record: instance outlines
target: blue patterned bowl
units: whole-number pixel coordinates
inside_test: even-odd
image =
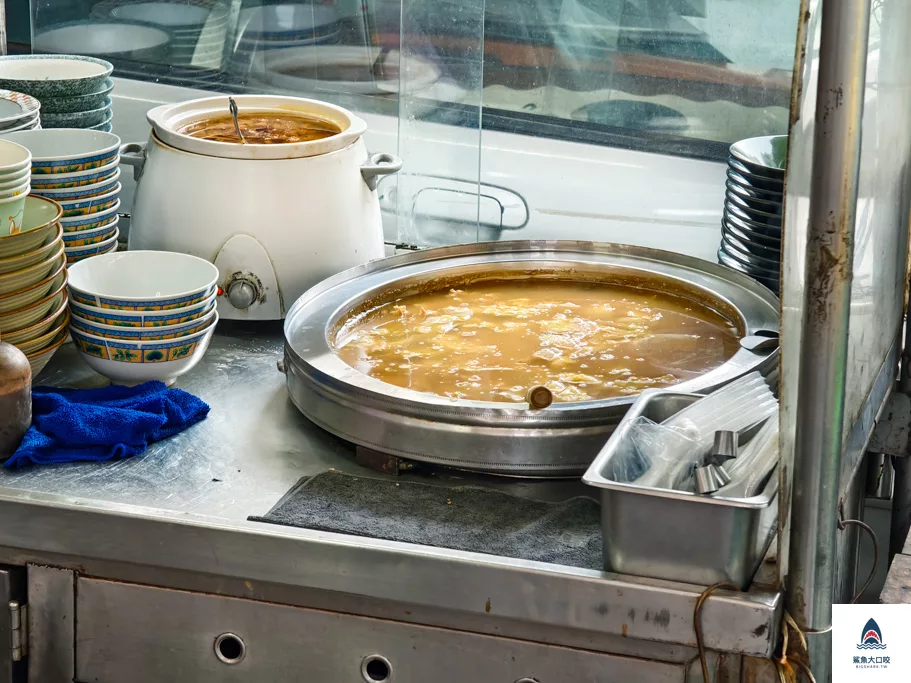
[[[32,176],[55,174],[69,174],[94,171],[116,162],[119,156],[120,138],[114,134],[98,131],[66,128],[68,129],[40,129],[10,133],[2,137],[29,149],[32,156]]]
[[[203,301],[211,296],[219,276],[219,269],[207,260],[188,254],[163,251],[128,251],[107,255],[77,264],[70,269],[71,298],[81,304],[110,309],[140,311],[160,311],[186,307]]]
[[[95,183],[73,188],[60,188],[56,189],[32,188],[31,194],[43,197],[57,201],[65,201],[95,197],[105,194],[113,190],[117,185],[121,175],[121,171],[118,167],[114,174]],[[0,187],[0,192],[2,192],[2,187]]]
[[[65,252],[67,260],[67,264],[70,265],[97,255],[110,253],[116,251],[117,247],[117,239],[119,235],[119,230],[115,227],[113,235],[103,241],[91,244],[79,246],[70,246],[65,242]]]
[[[117,383],[134,384],[157,379],[170,384],[179,376],[189,371],[201,360],[211,341],[218,319],[217,312],[208,328],[192,335],[172,340],[142,341],[111,339],[85,333],[71,325],[70,332],[76,347],[86,362],[93,370]]]
[[[196,334],[205,330],[214,323],[218,312],[213,308],[209,313],[198,319],[181,324],[151,328],[128,328],[95,323],[81,317],[74,311],[70,323],[79,331],[99,337],[132,341],[148,341],[178,339]]]
[[[75,300],[70,299],[70,305],[74,313],[84,319],[92,322],[114,327],[131,328],[151,328],[177,325],[199,319],[211,313],[216,308],[215,291],[210,297],[195,305],[166,311],[158,312],[115,311],[82,304]]]
[[[106,210],[93,214],[68,218],[61,218],[60,222],[63,228],[65,234],[98,228],[116,222],[119,217],[118,211],[120,207],[119,200],[115,205]]]
[[[122,188],[119,182],[114,187],[106,193],[101,195],[91,197],[72,200],[59,200],[58,203],[62,206],[64,218],[89,215],[98,213],[112,208],[119,203],[119,195]]]
[[[40,100],[43,96],[78,96],[96,92],[100,89],[113,71],[113,67],[109,62],[99,59],[74,55],[15,55],[0,57],[0,87],[34,96]]]
[[[119,170],[119,153],[107,164],[98,168],[80,172],[37,175],[31,175],[31,187],[41,190],[66,189],[86,186],[109,180]]]
[[[117,225],[119,218],[112,223],[91,230],[63,233],[63,239],[65,246],[69,249],[73,249],[81,247],[86,247],[104,242],[112,237],[116,237],[119,233]]]

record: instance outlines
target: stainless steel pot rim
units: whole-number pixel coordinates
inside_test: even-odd
[[[326,390],[372,405],[454,422],[471,421],[490,426],[502,423],[530,428],[557,423],[568,428],[574,424],[581,427],[629,405],[635,396],[577,403],[556,403],[544,410],[535,411],[514,403],[455,400],[392,386],[355,370],[335,355],[329,337],[335,322],[357,303],[379,295],[384,289],[410,280],[426,281],[441,273],[474,272],[508,269],[551,268],[555,265],[633,271],[672,279],[722,300],[739,312],[747,335],[760,330],[778,330],[778,298],[751,279],[733,272],[728,268],[683,255],[643,247],[572,241],[518,241],[473,244],[425,250],[375,261],[328,278],[304,294],[289,311],[285,323],[286,355],[289,361]],[[728,363],[700,377],[674,386],[679,391],[702,391],[718,386],[771,360],[741,349]]]

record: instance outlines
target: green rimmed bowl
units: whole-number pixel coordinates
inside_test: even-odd
[[[11,273],[15,271],[24,269],[35,264],[48,260],[52,255],[58,251],[59,244],[62,240],[63,234],[62,228],[57,223],[57,230],[49,235],[46,239],[44,244],[33,250],[16,256],[0,259],[0,275]]]
[[[25,207],[21,233],[13,235],[0,236],[0,258],[5,258],[22,254],[40,247],[54,230],[56,224],[62,216],[62,207],[52,200],[28,195],[25,199]]]
[[[11,273],[0,275],[0,297],[16,292],[34,285],[48,277],[50,273],[56,271],[66,258],[62,242],[58,250],[51,259]]]
[[[66,276],[65,263],[60,263],[59,267],[48,277],[33,285],[4,296],[0,297],[0,315],[8,313],[35,303],[57,289],[66,282]]]
[[[30,365],[33,378],[37,377],[44,368],[49,362],[58,349],[67,341],[69,333],[68,329],[64,329],[51,342],[48,346],[33,353],[26,355]]]
[[[26,354],[39,350],[49,342],[54,335],[45,339],[43,343],[38,343],[38,340],[45,336],[52,329],[57,333],[68,324],[69,314],[65,292],[61,292],[64,296],[55,298],[55,306],[51,308],[47,315],[26,327],[13,332],[3,332],[3,340],[18,347]],[[22,347],[26,344],[32,344],[28,349]]]
[[[51,320],[50,330],[30,340],[15,344],[26,355],[37,352],[46,347],[61,333],[68,333],[68,326],[70,318],[68,311],[65,308],[62,313]]]
[[[63,305],[65,307],[67,300],[67,293],[63,284],[58,290],[29,306],[0,316],[0,332],[5,340],[9,335],[34,325],[49,315],[51,311],[55,311]]]

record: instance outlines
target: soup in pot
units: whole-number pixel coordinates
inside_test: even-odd
[[[319,119],[291,113],[267,112],[241,112],[238,116],[238,121],[245,140],[249,144],[287,144],[320,140],[340,133],[341,129],[333,123]],[[232,116],[228,114],[212,117],[186,125],[179,132],[199,139],[240,144],[241,140],[237,135]]]
[[[349,365],[370,376],[393,385],[457,399],[524,402],[529,388],[543,384],[552,391],[555,401],[572,402],[634,395],[645,389],[667,387],[715,369],[732,357],[739,348],[740,331],[730,320],[706,306],[682,296],[625,285],[584,281],[537,279],[505,279],[476,282],[451,289],[421,293],[382,303],[345,321],[336,337],[337,355]]]

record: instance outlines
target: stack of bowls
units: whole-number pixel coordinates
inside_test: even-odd
[[[0,140],[0,236],[13,235],[19,233],[22,229],[24,217],[25,200],[31,189],[31,169],[32,155],[26,147],[8,140]]]
[[[91,15],[103,21],[132,22],[158,27],[167,31],[170,35],[169,64],[177,66],[188,65],[215,69],[221,62],[228,25],[229,11],[228,3],[216,0],[103,0],[93,7]]]
[[[743,140],[731,145],[728,163],[725,202],[722,224],[722,240],[718,255],[719,263],[749,275],[775,292],[779,292],[784,186],[788,136],[767,136]]]
[[[31,196],[26,198],[22,230],[16,234],[0,236],[0,339],[19,347],[30,361],[33,376],[37,375],[67,338],[68,321],[65,259],[60,222],[62,208],[53,201]]]
[[[93,255],[115,251],[117,247],[121,184],[119,162],[120,139],[112,133],[74,129],[20,131],[3,137],[30,150],[32,155],[31,194],[54,200],[63,207],[62,223],[67,263],[73,263]]]
[[[0,133],[41,128],[40,113],[41,103],[30,95],[9,90],[0,90]]]
[[[218,317],[216,305],[218,269],[208,261],[186,254],[152,251],[136,251],[96,256],[72,265],[69,271],[69,288],[71,303],[70,332],[78,350],[91,368],[117,383],[132,384],[155,380],[171,383],[179,376],[192,369],[202,358],[211,340]]]
[[[38,100],[41,105],[41,128],[83,128],[106,131],[111,131],[112,113],[110,93],[114,84],[110,77],[114,67],[108,62],[97,58],[75,55],[16,55],[0,57],[0,87],[27,94]]]

